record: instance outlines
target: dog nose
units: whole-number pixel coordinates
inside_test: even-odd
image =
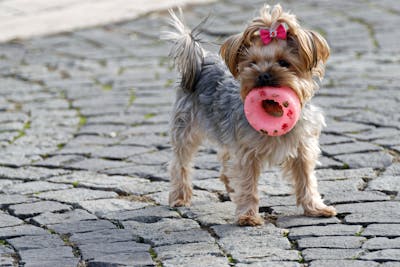
[[[257,87],[267,86],[272,84],[272,79],[271,75],[267,72],[263,72],[265,73],[262,73],[257,77],[256,86]]]

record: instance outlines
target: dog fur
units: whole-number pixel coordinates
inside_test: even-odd
[[[165,34],[163,38],[173,42],[171,53],[181,78],[176,97],[171,123],[171,137],[173,149],[173,159],[170,166],[171,188],[169,199],[170,206],[189,206],[192,195],[191,173],[193,157],[205,137],[218,145],[221,164],[221,177],[231,198],[236,205],[236,219],[239,225],[261,225],[263,221],[259,214],[258,177],[265,166],[281,165],[283,175],[293,181],[298,205],[302,205],[306,216],[333,216],[337,214],[333,207],[325,205],[317,189],[317,180],[314,173],[320,151],[318,139],[325,120],[320,109],[310,104],[310,100],[318,88],[318,84],[314,79],[323,77],[325,64],[329,56],[329,46],[322,36],[315,32],[301,28],[294,15],[283,11],[280,5],[275,5],[272,9],[268,6],[261,7],[260,16],[253,19],[242,33],[229,37],[222,46],[219,55],[208,52],[203,49],[198,38],[199,26],[192,31],[187,29],[180,18],[171,10],[171,24],[175,30]],[[258,132],[250,126],[244,114],[243,100],[252,89],[261,86],[286,86],[292,88],[299,97],[302,108],[300,119],[290,132],[281,136],[269,136]],[[287,26],[287,36],[285,40],[275,39],[268,45],[263,44],[258,33],[260,28],[273,28],[283,23]]]

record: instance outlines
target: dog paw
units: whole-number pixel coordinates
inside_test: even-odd
[[[332,217],[336,215],[337,214],[336,210],[333,206],[329,206],[323,205],[324,206],[320,206],[309,209],[305,208],[304,214],[307,216],[318,217]]]
[[[264,220],[262,218],[259,214],[247,214],[239,216],[237,223],[241,226],[255,226],[262,225],[264,224]]]
[[[169,196],[169,203],[170,207],[183,207],[181,206],[189,207],[191,202],[191,194],[176,194],[172,192],[171,192]]]

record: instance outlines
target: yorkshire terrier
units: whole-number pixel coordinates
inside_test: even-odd
[[[305,215],[330,217],[336,215],[336,210],[331,206],[325,205],[317,189],[317,181],[314,170],[320,153],[319,140],[321,129],[325,124],[323,115],[320,109],[309,103],[318,87],[315,78],[323,79],[325,64],[331,51],[325,39],[316,32],[302,28],[293,14],[283,11],[280,5],[275,5],[272,9],[268,6],[261,7],[260,16],[253,19],[242,33],[231,36],[222,44],[219,55],[203,50],[198,38],[200,26],[190,31],[172,10],[170,24],[176,31],[165,33],[164,38],[175,43],[170,53],[181,77],[171,122],[171,134],[173,150],[173,157],[170,168],[172,190],[169,195],[169,204],[174,207],[190,205],[192,194],[191,173],[193,156],[204,139],[207,138],[216,143],[220,149],[218,153],[222,165],[220,177],[236,206],[236,220],[239,225],[259,225],[264,222],[259,214],[258,179],[264,166],[279,165],[285,177],[291,178],[295,189],[297,205],[302,205]],[[263,86],[285,86],[293,89],[299,98],[302,108],[300,118],[295,127],[287,134],[280,136],[268,136],[253,129],[245,118],[243,101],[251,90]]]

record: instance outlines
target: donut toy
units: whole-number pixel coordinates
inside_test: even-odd
[[[301,107],[299,99],[296,93],[288,87],[263,87],[251,90],[245,99],[244,106],[245,115],[250,125],[256,130],[270,136],[279,136],[288,133],[295,125],[300,117]]]

